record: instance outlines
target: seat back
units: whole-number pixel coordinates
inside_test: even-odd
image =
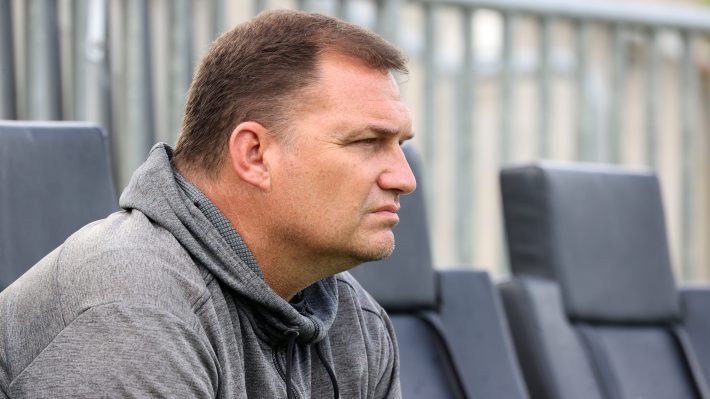
[[[531,396],[543,398],[669,398],[689,398],[704,397],[706,385],[682,323],[681,303],[671,270],[659,184],[655,175],[649,172],[635,172],[605,166],[544,163],[507,169],[500,173],[508,247],[514,279],[500,287]]]
[[[63,242],[69,235],[88,222],[107,216],[111,212],[117,210],[117,202],[112,182],[106,134],[100,127],[83,123],[53,122],[22,122],[0,121],[0,291],[10,284],[41,258]]]
[[[400,224],[395,228],[396,245],[393,255],[381,261],[367,263],[350,271],[389,313],[393,322],[400,350],[401,381],[404,398],[527,398],[499,297],[486,273],[469,269],[436,271],[432,266],[424,198],[424,192],[419,160],[412,146],[405,146],[404,151],[418,181],[417,191],[401,198]]]

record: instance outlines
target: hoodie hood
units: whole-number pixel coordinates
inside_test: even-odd
[[[286,341],[289,334],[298,333],[297,341],[302,344],[317,343],[325,337],[337,314],[338,294],[336,282],[333,276],[319,281],[304,289],[296,296],[297,303],[292,304],[277,295],[230,247],[217,230],[194,204],[186,196],[175,180],[171,161],[172,149],[163,142],[153,147],[146,162],[137,169],[119,200],[120,207],[128,211],[137,210],[143,213],[154,223],[168,230],[178,241],[198,264],[205,268],[220,281],[226,295],[233,295],[235,299],[254,309],[250,321],[258,335],[267,343],[278,344]]]

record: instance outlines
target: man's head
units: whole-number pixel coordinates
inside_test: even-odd
[[[198,67],[187,97],[182,129],[174,154],[174,161],[179,168],[208,178],[216,176],[223,165],[229,135],[238,124],[245,121],[256,121],[269,129],[272,134],[285,136],[284,128],[299,114],[300,96],[306,93],[317,79],[317,65],[321,56],[328,53],[342,54],[358,60],[371,68],[386,71],[393,70],[406,73],[406,60],[399,50],[378,36],[359,27],[324,15],[287,10],[277,10],[263,13],[225,33],[216,40]]]
[[[402,151],[401,144],[412,137],[411,117],[407,108],[400,100],[398,87],[391,74],[371,68],[346,56],[334,54],[324,56],[318,68],[320,78],[315,85],[318,93],[304,98],[304,107],[310,110],[292,122],[288,132],[293,135],[292,143],[278,147],[272,152],[271,197],[275,224],[272,232],[299,241],[304,248],[310,247],[322,254],[330,254],[333,258],[351,262],[348,267],[366,261],[380,259],[389,255],[394,247],[392,228],[398,223],[399,196],[414,191],[416,182]],[[278,206],[290,202],[292,206]]]
[[[189,93],[184,126],[174,156],[176,167],[200,187],[234,225],[256,257],[269,285],[286,298],[314,281],[364,262],[389,256],[394,246],[393,228],[398,221],[399,196],[413,191],[417,183],[399,145],[412,136],[410,113],[400,100],[399,89],[390,71],[405,71],[404,59],[398,50],[379,37],[360,28],[329,17],[292,11],[279,11],[264,14],[224,35],[216,42],[200,66]]]

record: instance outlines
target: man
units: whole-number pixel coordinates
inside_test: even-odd
[[[266,12],[218,38],[199,67],[189,93],[181,135],[174,151],[163,143],[155,146],[122,195],[119,203],[124,210],[83,228],[0,295],[0,388],[9,397],[113,397],[328,398],[400,398],[397,349],[390,319],[346,271],[359,263],[389,256],[395,244],[392,229],[398,222],[399,196],[414,191],[416,182],[399,145],[411,137],[411,120],[390,70],[405,72],[404,59],[397,49],[362,29],[326,16],[290,11]]]

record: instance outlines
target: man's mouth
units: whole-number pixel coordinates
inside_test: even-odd
[[[391,223],[395,224],[399,223],[399,219],[398,212],[400,208],[399,204],[387,204],[374,209],[371,213],[372,213],[380,217],[388,219]]]

